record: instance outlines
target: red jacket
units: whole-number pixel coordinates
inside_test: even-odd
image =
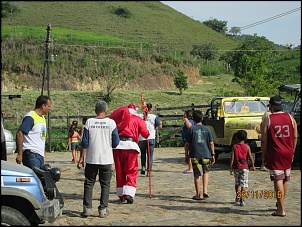
[[[134,139],[137,144],[139,141],[139,134],[141,134],[144,138],[148,138],[150,134],[145,121],[143,119],[136,115],[132,114],[130,114],[128,107],[124,106],[121,107],[113,111],[109,118],[113,119],[116,123],[118,130],[119,137],[120,136],[129,137]]]

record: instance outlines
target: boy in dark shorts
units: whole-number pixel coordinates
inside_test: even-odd
[[[245,201],[243,199],[247,197],[246,190],[248,187],[248,175],[249,171],[248,162],[248,157],[251,161],[251,163],[253,171],[255,171],[254,161],[251,152],[250,146],[244,143],[244,142],[247,138],[247,132],[244,130],[240,130],[236,133],[237,141],[239,142],[233,145],[230,163],[230,174],[233,175],[234,173],[235,185],[235,194],[236,192],[235,204],[238,205],[245,206]]]

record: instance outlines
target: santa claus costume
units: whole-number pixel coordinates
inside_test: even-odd
[[[140,153],[140,149],[138,145],[139,139],[139,134],[146,138],[150,137],[149,136],[149,131],[147,127],[146,122],[141,118],[137,115],[138,106],[129,103],[128,107],[123,106],[113,111],[109,118],[113,119],[116,123],[118,129],[118,133],[120,138],[120,142],[118,146],[113,149],[113,153],[115,165],[116,175],[116,189],[117,195],[122,203],[126,202],[129,204],[133,203],[136,191],[138,172],[138,154]]]

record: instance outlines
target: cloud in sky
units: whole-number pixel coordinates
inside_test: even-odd
[[[245,34],[254,35],[255,33],[259,36],[264,36],[269,40],[277,44],[285,45],[290,44],[296,46],[301,44],[301,1],[160,1],[164,4],[194,19],[202,22],[207,20],[214,19],[222,21],[227,21],[227,27],[229,31],[233,26],[242,27],[256,23],[259,24],[258,25],[242,30],[241,34]],[[265,21],[262,23],[257,23],[257,22]]]

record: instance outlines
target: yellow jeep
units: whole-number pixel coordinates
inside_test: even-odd
[[[229,153],[232,147],[236,142],[235,133],[239,130],[245,130],[247,133],[247,138],[246,143],[250,145],[255,160],[261,157],[260,126],[263,114],[268,110],[267,103],[268,105],[270,97],[214,97],[211,102],[211,107],[206,111],[203,124],[210,128],[214,135],[215,153],[215,158],[218,159],[219,154],[223,152]]]

